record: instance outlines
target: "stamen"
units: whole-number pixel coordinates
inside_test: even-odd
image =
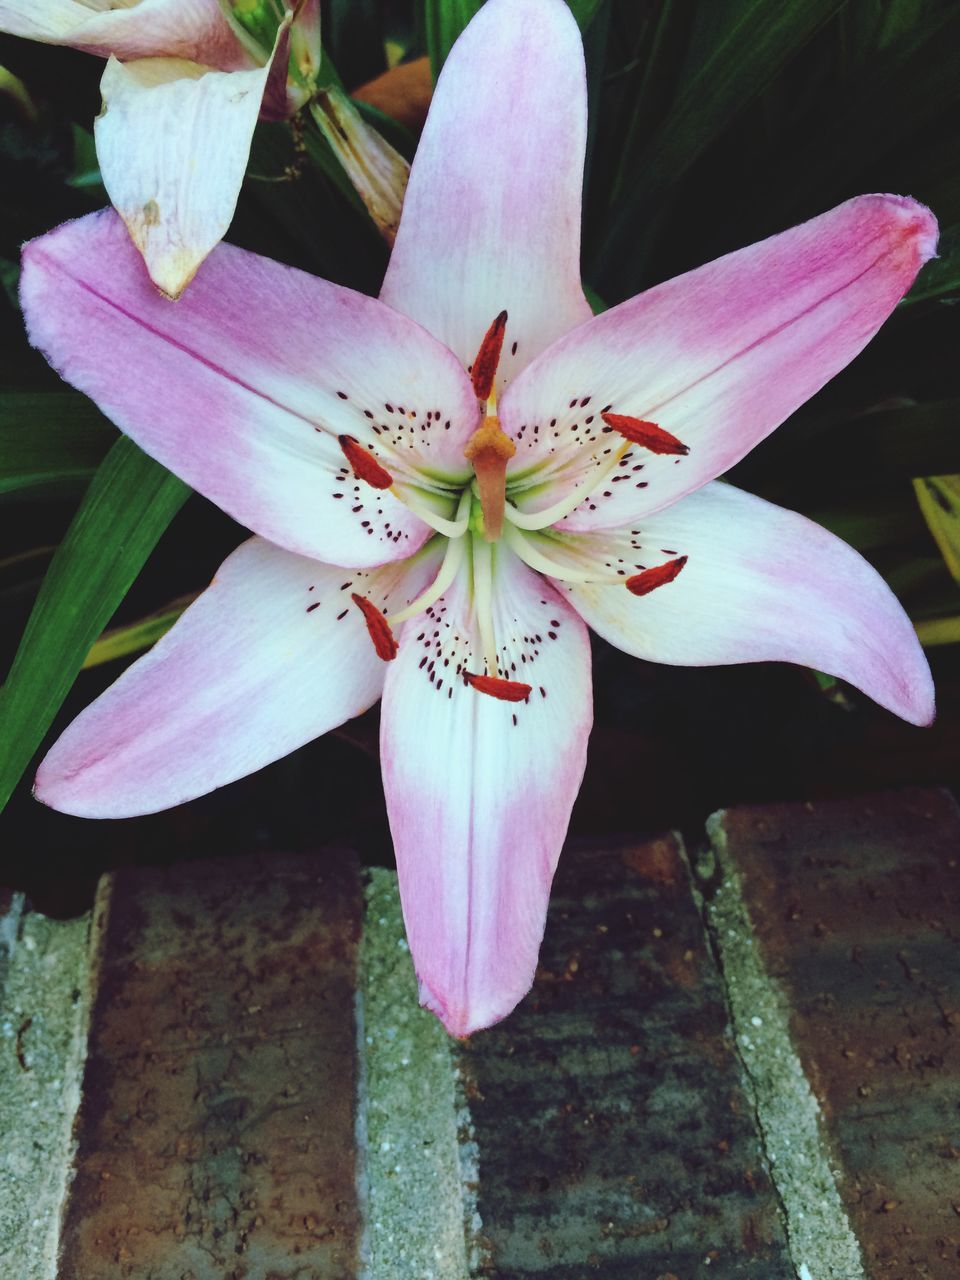
[[[468,684],[478,691],[498,699],[510,702],[521,702],[526,701],[532,691],[531,685],[520,682],[482,675],[464,672],[464,677]]]
[[[490,545],[477,539],[472,539],[473,563],[474,603],[476,621],[480,636],[484,657],[489,673],[494,676],[498,675],[497,649],[493,619],[493,560],[494,550]]]
[[[566,581],[582,585],[589,584],[601,584],[622,585],[625,581],[622,576],[597,570],[592,566],[586,571],[575,569],[557,562],[545,555],[518,529],[507,525],[504,532],[504,539],[518,557],[532,569],[560,581]]]
[[[658,566],[653,567],[626,579],[625,585],[630,592],[637,596],[644,596],[659,587],[675,580],[687,563],[688,557],[684,555]]]
[[[628,416],[603,411],[600,416],[607,425],[631,442],[645,448],[654,454],[687,456],[690,448],[677,438],[654,423]]]
[[[464,450],[464,455],[473,465],[477,481],[477,487],[483,515],[484,537],[489,542],[495,541],[502,535],[505,501],[506,468],[508,460],[516,453],[516,445],[503,431],[496,416],[486,416],[483,425],[473,433]]]
[[[469,513],[452,521],[438,514],[423,502],[412,496],[414,492],[420,493],[424,491],[398,482],[394,484],[391,491],[406,507],[436,531],[451,539],[461,538],[467,531],[469,526]]]
[[[383,661],[392,661],[397,655],[399,647],[386,616],[367,598],[357,593],[351,593],[351,598],[363,614],[368,632],[377,654]]]
[[[617,468],[624,455],[631,446],[626,442],[621,448],[614,452],[606,462],[598,465],[597,471],[582,484],[574,487],[567,495],[552,505],[538,512],[530,513],[523,512],[511,506],[506,508],[505,515],[507,521],[518,528],[531,531],[538,531],[556,523],[570,514],[586,500]]]
[[[376,489],[384,490],[391,488],[394,482],[393,476],[376,459],[374,455],[350,435],[339,435],[338,442],[351,467],[356,478],[364,481]]]
[[[392,615],[390,620],[393,626],[397,626],[422,612],[442,596],[450,586],[463,563],[466,548],[465,539],[450,539],[448,543],[441,566],[433,583],[418,597],[402,609]],[[465,505],[469,506],[470,494],[467,489],[461,502],[461,508]]]
[[[477,356],[472,367],[471,377],[475,394],[480,403],[485,403],[491,395],[502,349],[507,321],[507,311],[500,312],[489,328],[481,343]]]

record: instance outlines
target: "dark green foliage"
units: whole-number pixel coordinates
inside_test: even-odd
[[[188,487],[123,437],[114,444],[90,485],[64,539],[50,565],[0,698],[0,721],[4,728],[0,757],[0,805],[5,803],[76,677],[89,650],[127,592],[159,538],[190,493]]]

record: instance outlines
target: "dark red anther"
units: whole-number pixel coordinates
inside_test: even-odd
[[[507,311],[500,312],[489,328],[481,344],[472,368],[471,377],[475,394],[478,400],[485,403],[492,391],[502,349],[507,321]]]
[[[477,691],[507,702],[521,702],[526,701],[532,690],[532,686],[521,682],[506,680],[500,678],[464,672],[464,679]]]
[[[606,424],[630,441],[656,454],[686,456],[690,448],[674,436],[654,423],[632,417],[604,411],[601,416]]]
[[[399,647],[386,616],[367,598],[357,593],[352,593],[351,598],[363,614],[368,632],[377,654],[383,661],[392,661],[397,655]]]
[[[348,435],[338,436],[338,442],[352,469],[355,476],[377,489],[389,489],[393,483],[393,476],[376,459],[373,454],[354,438]]]
[[[644,596],[659,587],[675,580],[686,564],[688,557],[684,555],[661,565],[650,568],[626,579],[625,585],[630,592],[637,596]]]

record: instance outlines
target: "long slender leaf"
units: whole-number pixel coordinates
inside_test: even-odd
[[[864,63],[861,73],[820,104],[820,110],[804,116],[798,124],[797,146],[789,137],[781,138],[783,159],[765,174],[773,190],[780,193],[778,217],[785,217],[793,211],[795,195],[790,175],[799,172],[815,176],[814,189],[806,189],[805,198],[818,208],[850,194],[858,188],[858,175],[870,175],[879,161],[892,155],[912,138],[920,144],[960,94],[960,85],[954,52],[960,39],[960,10],[936,14]]]
[[[93,643],[128,590],[154,546],[190,492],[188,487],[126,439],[117,440],[98,470],[69,529],[48,570],[7,679],[0,693],[0,808],[5,803],[64,700]]]
[[[48,483],[91,476],[116,437],[116,430],[86,397],[74,392],[10,392],[0,397],[0,494]]]
[[[433,76],[436,80],[453,44],[469,21],[481,7],[482,0],[424,0],[424,18],[426,41]]]
[[[939,256],[925,266],[915,285],[903,300],[900,306],[907,306],[936,299],[943,301],[960,301],[960,225],[954,224],[942,232],[939,247]]]
[[[188,593],[172,601],[164,608],[134,622],[108,630],[93,644],[83,663],[83,669],[88,669],[147,649],[168,632],[190,604],[197,598],[195,593]]]
[[[352,88],[382,73],[386,67],[382,25],[382,6],[375,0],[330,0],[324,28],[324,42],[329,45],[331,55],[347,85]]]
[[[430,58],[432,74],[435,82],[452,46],[467,24],[482,6],[484,0],[424,0],[423,17],[428,54]],[[582,31],[587,30],[604,0],[566,0]]]
[[[919,640],[924,647],[933,647],[948,644],[960,643],[960,615],[953,615],[941,618],[918,621],[915,625]]]
[[[942,475],[918,478],[913,481],[916,496],[925,520],[940,550],[947,568],[955,581],[960,582],[960,475]]]
[[[602,289],[620,296],[641,286],[652,232],[638,252],[638,228],[648,219],[663,215],[665,196],[741,109],[767,86],[807,43],[817,30],[840,10],[847,0],[735,0],[726,6],[724,22],[710,43],[708,55],[687,79],[664,122],[648,146],[624,156],[624,171],[637,175],[613,208],[609,232],[597,260],[589,265],[588,276]]]

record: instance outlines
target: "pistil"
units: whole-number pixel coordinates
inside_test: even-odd
[[[516,444],[502,431],[496,411],[497,402],[495,380],[505,334],[508,313],[502,310],[493,322],[485,335],[470,371],[474,392],[486,411],[483,424],[473,433],[464,450],[464,454],[474,467],[478,495],[483,515],[483,536],[489,543],[498,540],[503,528],[507,463],[516,452]]]
[[[502,534],[505,503],[506,471],[507,463],[516,451],[516,445],[501,429],[498,418],[493,414],[485,418],[483,425],[474,432],[464,451],[466,458],[472,463],[476,475],[477,489],[483,515],[484,537],[489,542],[496,541]]]

